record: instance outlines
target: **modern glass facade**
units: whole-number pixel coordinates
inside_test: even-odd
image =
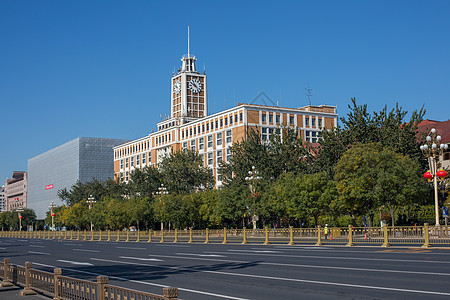
[[[127,140],[117,139],[93,138],[79,137],[62,145],[52,149],[28,160],[28,208],[35,210],[38,219],[43,219],[49,209],[49,205],[53,200],[57,206],[62,204],[57,195],[58,190],[65,188],[70,189],[77,181],[84,182],[90,181],[94,178],[103,181],[114,177],[113,156],[113,147],[128,141]]]

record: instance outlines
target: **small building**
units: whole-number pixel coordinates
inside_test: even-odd
[[[28,201],[28,207],[35,211],[38,219],[43,219],[49,209],[49,205],[53,201],[58,205],[62,204],[57,194],[58,190],[65,188],[69,190],[78,180],[83,183],[95,179],[102,181],[112,178],[114,173],[113,162],[113,147],[128,141],[121,139],[93,138],[86,137],[79,137],[28,160],[28,176],[29,180]]]
[[[28,189],[27,176],[27,172],[21,171],[14,171],[11,179],[7,179],[5,182],[6,211],[14,211],[20,208],[27,208],[27,193]]]

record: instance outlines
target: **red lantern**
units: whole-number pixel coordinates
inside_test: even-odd
[[[433,177],[433,176],[430,171],[428,171],[424,173],[424,177],[427,179],[432,179]]]
[[[54,213],[52,213],[51,216],[56,216],[56,214]]]
[[[447,177],[448,173],[444,170],[443,169],[439,170],[436,174],[437,176],[443,178],[443,177]]]
[[[20,216],[18,217],[21,219],[24,217]]]

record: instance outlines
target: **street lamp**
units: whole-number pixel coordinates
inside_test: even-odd
[[[160,201],[161,203],[161,199],[162,195],[168,194],[167,190],[162,183],[160,187],[159,187],[157,192],[155,193],[159,195],[160,195]],[[164,225],[162,221],[161,222],[161,230],[163,230],[163,225]],[[169,222],[169,231],[170,229],[170,220]],[[163,204],[164,206],[164,203]]]
[[[94,203],[96,203],[95,199],[91,194],[90,196],[86,202],[88,203],[89,207],[89,213],[91,209],[91,208]],[[90,216],[90,220],[91,232],[93,231],[93,227],[92,216]]]
[[[435,210],[436,226],[440,226],[439,221],[438,192],[437,179],[439,171],[437,169],[440,164],[439,158],[443,153],[444,151],[448,149],[448,145],[441,142],[441,136],[437,134],[436,130],[434,127],[426,138],[426,143],[420,146],[420,149],[425,157],[428,159],[430,170],[424,174],[424,177],[428,179],[433,179],[434,183],[435,206]]]
[[[258,180],[262,179],[263,178],[259,176],[259,172],[256,170],[255,166],[252,166],[252,170],[248,172],[249,176],[244,178],[248,183],[249,181],[250,193],[251,191],[251,196],[255,199],[257,195],[256,196],[255,189],[255,181]],[[255,210],[255,204],[254,202],[253,209],[253,215],[252,217],[253,229],[256,230],[256,226],[257,218]]]
[[[22,218],[21,212],[23,212],[23,211],[22,207],[20,207],[17,209],[19,221],[19,230],[20,232],[22,228],[21,221],[23,217]]]
[[[56,214],[53,211],[53,210],[56,206],[54,202],[55,201],[52,201],[49,207],[51,211],[52,223],[52,231],[55,231],[54,222],[54,218]]]

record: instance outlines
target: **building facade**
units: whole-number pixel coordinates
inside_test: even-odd
[[[49,205],[53,201],[58,205],[62,204],[57,194],[58,190],[65,188],[70,189],[77,181],[84,182],[90,181],[94,178],[102,181],[113,177],[114,172],[112,160],[113,158],[113,147],[125,142],[128,140],[115,139],[95,138],[79,137],[28,160],[28,176],[29,180],[28,201],[28,208],[34,209],[38,219],[43,219],[49,209]]]
[[[207,111],[207,88],[206,74],[196,71],[196,57],[188,55],[182,56],[182,66],[171,79],[171,117],[157,124],[157,131],[139,139],[114,147],[114,170],[115,178],[129,182],[131,173],[136,168],[158,164],[167,153],[188,149],[197,151],[203,158],[204,166],[210,168],[216,180],[216,186],[222,185],[222,178],[218,171],[221,161],[227,162],[231,159],[231,153],[230,146],[234,143],[245,139],[249,130],[257,130],[261,135],[262,140],[268,140],[282,126],[289,126],[297,129],[300,136],[307,142],[315,143],[320,138],[322,129],[332,130],[337,124],[337,116],[336,107],[328,105],[310,106],[295,108],[239,103],[236,107],[208,116]]]
[[[28,183],[27,176],[27,172],[21,171],[14,171],[11,179],[7,179],[5,182],[5,187],[6,209],[8,211],[14,211],[20,208],[27,208]]]
[[[5,192],[5,188],[4,186],[0,186],[0,212],[2,212],[6,211],[6,201]]]

